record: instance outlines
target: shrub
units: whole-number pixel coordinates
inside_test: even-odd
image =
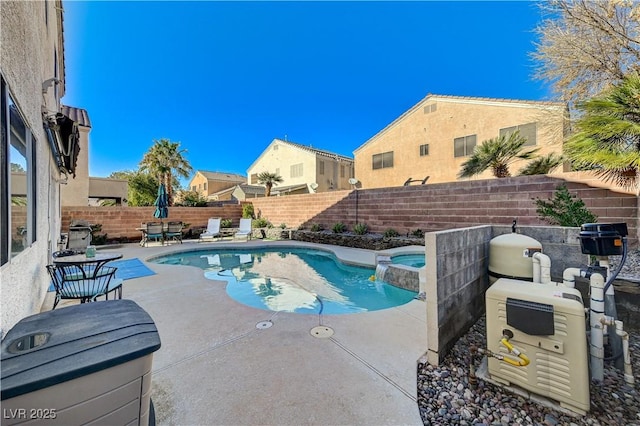
[[[254,219],[255,217],[254,208],[252,204],[244,204],[242,210],[242,217],[245,218],[249,218]]]
[[[220,226],[222,228],[231,228],[233,224],[233,223],[232,219],[221,219]]]
[[[413,236],[418,238],[422,238],[424,237],[424,233],[421,229],[417,229],[411,232],[412,237]]]
[[[286,229],[287,227],[288,226],[284,223],[281,223],[280,226],[281,229]]]
[[[537,207],[536,212],[540,218],[550,224],[564,226],[579,227],[585,223],[593,223],[597,221],[597,216],[587,209],[583,201],[570,193],[565,184],[561,184],[556,189],[553,199],[543,200],[536,198],[534,201]]]
[[[335,224],[334,225],[332,229],[334,233],[342,233],[346,231],[346,225],[340,222],[339,222]]]
[[[389,228],[388,229],[384,231],[383,236],[386,238],[396,237],[400,235],[399,234],[395,229]]]
[[[310,230],[313,232],[318,232],[323,230],[324,228],[325,227],[321,224],[314,223],[313,225],[312,223]]]
[[[254,219],[252,222],[252,227],[255,228],[259,228],[272,227],[272,226],[268,220],[264,218],[257,218],[259,219]]]
[[[368,228],[365,224],[361,223],[359,223],[354,226],[354,233],[358,235],[363,235],[367,233],[368,232]]]

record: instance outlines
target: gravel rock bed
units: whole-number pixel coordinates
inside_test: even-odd
[[[438,368],[419,361],[417,374],[418,406],[424,425],[539,425],[543,426],[566,425],[593,425],[640,426],[640,329],[629,329],[631,360],[636,384],[632,388],[624,382],[623,374],[609,363],[605,362],[604,381],[600,384],[591,383],[591,411],[585,416],[574,416],[546,407],[478,378],[470,382],[469,373],[472,357],[470,347],[486,348],[485,320],[484,315],[456,344]],[[628,258],[619,276],[640,280],[640,249],[629,250]],[[477,354],[473,358],[474,369],[478,369],[482,356]],[[612,256],[611,263],[615,265],[617,258]]]

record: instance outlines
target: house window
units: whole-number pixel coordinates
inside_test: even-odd
[[[276,168],[275,170],[275,174],[279,176],[280,176],[280,168]]]
[[[499,134],[501,136],[505,136],[507,137],[516,131],[519,131],[520,135],[521,136],[528,140],[523,146],[535,146],[537,142],[536,138],[537,132],[537,123],[536,122],[500,129]]]
[[[207,191],[207,183],[206,181],[203,185],[204,192],[205,191]]]
[[[461,137],[454,139],[454,157],[459,157],[468,156],[472,154],[474,149],[476,145],[476,135],[471,135],[467,136]]]
[[[374,171],[375,169],[388,168],[393,167],[393,151],[373,155],[372,160],[372,164]]]
[[[429,155],[429,144],[424,144],[420,145],[420,156],[425,156]]]
[[[343,178],[345,177],[345,165],[340,165],[340,177]]]
[[[34,147],[35,142],[31,129],[26,124],[17,106],[9,94],[4,79],[0,82],[1,88],[1,119],[0,123],[2,137],[0,159],[1,178],[0,227],[2,238],[0,242],[0,264],[4,264],[30,246],[36,239],[36,222],[35,151]]]
[[[250,184],[257,184],[258,182],[258,174],[251,174],[250,179]]]
[[[318,166],[319,164],[319,172],[318,170],[319,175],[324,175],[325,171],[325,165],[324,161],[319,161]]]
[[[279,145],[274,145],[273,148],[274,152],[276,150],[278,150]]]
[[[197,188],[194,184],[191,188],[193,192],[194,190],[194,193],[197,189]]]
[[[304,176],[303,175],[303,163],[301,163],[297,164],[291,165],[290,170],[290,174],[291,178],[300,177]]]

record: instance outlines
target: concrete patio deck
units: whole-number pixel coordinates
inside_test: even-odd
[[[422,425],[416,400],[416,364],[427,348],[426,306],[424,301],[414,300],[403,306],[379,311],[355,314],[322,316],[265,311],[243,305],[226,296],[225,282],[206,279],[201,269],[189,266],[161,265],[145,261],[152,256],[182,250],[238,246],[253,247],[264,245],[262,241],[199,243],[187,241],[181,245],[141,247],[135,243],[103,250],[122,252],[123,259],[138,258],[158,274],[124,281],[124,298],[134,300],[152,316],[159,331],[163,347],[154,354],[152,395],[158,425]],[[353,263],[373,264],[374,252],[330,246],[339,256]],[[314,338],[309,331],[321,322],[336,332],[329,338]],[[269,241],[269,245],[310,245],[305,243]],[[273,327],[258,330],[256,324],[271,320]],[[51,309],[51,292],[43,309]]]

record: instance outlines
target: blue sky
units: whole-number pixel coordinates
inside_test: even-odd
[[[540,100],[552,99],[548,88],[531,77],[536,64],[529,59],[540,14],[533,2],[338,2],[268,2],[64,1],[66,94],[62,103],[88,110],[91,121],[89,170],[92,176],[104,177],[115,171],[134,170],[155,139],[167,138],[180,143],[195,170],[223,171],[243,174],[275,137],[351,156],[355,149],[428,94]]]

